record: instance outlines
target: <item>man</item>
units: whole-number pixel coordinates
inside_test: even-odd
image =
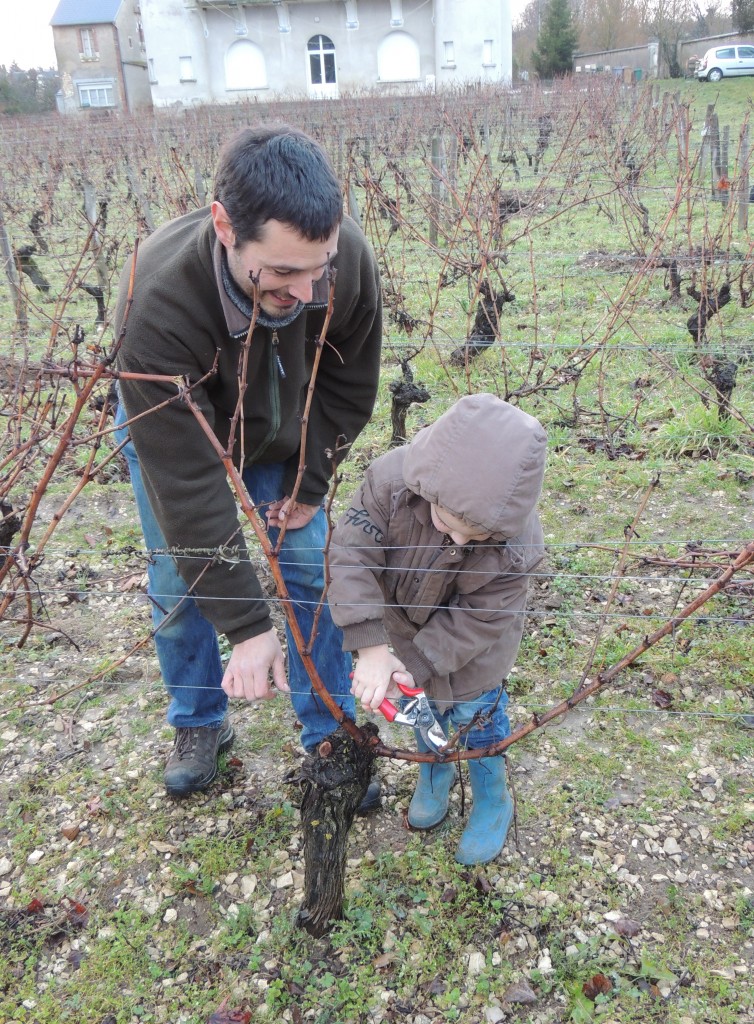
[[[130,265],[122,273],[116,316],[116,333],[126,324],[117,363],[120,371],[164,377],[160,380],[122,378],[118,423],[128,420],[133,444],[125,448],[148,550],[174,553],[153,555],[148,568],[152,603],[156,646],[163,678],[171,698],[167,716],[177,735],[164,773],[168,794],[178,796],[205,789],[216,775],[218,753],[233,742],[233,730],[226,718],[227,696],[258,700],[289,690],[282,648],[239,528],[237,502],[219,457],[187,403],[176,397],[177,386],[165,376],[192,383],[191,396],[225,448],[239,397],[239,357],[253,311],[254,281],[258,284],[259,309],[248,355],[247,386],[235,438],[234,462],[243,461],[243,481],[271,528],[273,543],[283,522],[287,527],[279,562],[304,636],[308,639],[323,586],[323,555],[327,523],[321,505],[332,473],[332,453],[340,436],[350,445],[368,420],[376,397],[381,339],[380,277],[374,255],[357,225],[343,214],[341,190],[324,150],[307,135],[285,127],[242,131],[221,152],[211,209],[192,212],[161,227],[138,250],[132,301],[127,309]],[[345,712],[354,718],[355,704],[348,694],[351,659],[341,651],[341,637],[324,607],[313,652],[319,674]],[[291,700],[303,727],[302,744],[309,751],[335,727],[334,719],[315,696],[289,634],[288,655]],[[300,462],[301,415],[328,300],[330,267],[338,271],[333,312],[317,375],[308,427],[304,474],[294,503],[291,496]],[[216,632],[224,633],[233,647],[226,669],[222,668]],[[379,790],[372,787],[363,810],[378,802]]]

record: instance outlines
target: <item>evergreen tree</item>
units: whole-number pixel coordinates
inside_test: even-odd
[[[578,30],[575,24],[568,0],[550,0],[545,13],[537,39],[537,46],[531,57],[535,68],[541,78],[549,79],[570,72],[572,67],[572,56],[578,45]]]
[[[731,14],[734,29],[738,32],[743,33],[751,32],[754,28],[754,0],[732,0],[731,5]]]
[[[19,116],[47,112],[55,109],[55,94],[59,86],[57,75],[37,69],[23,70],[15,62],[8,70],[4,65],[0,65],[0,114]]]

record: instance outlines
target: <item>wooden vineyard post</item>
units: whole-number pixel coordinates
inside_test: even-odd
[[[749,128],[748,123],[742,127],[739,151],[740,155],[740,172],[739,195],[738,225],[740,230],[745,231],[748,226],[749,188]]]

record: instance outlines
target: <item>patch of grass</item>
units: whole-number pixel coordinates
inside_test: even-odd
[[[721,419],[715,409],[706,408],[700,404],[686,407],[682,415],[667,421],[656,433],[655,442],[665,458],[691,457],[701,459],[716,459],[719,454],[725,451],[738,451],[740,446],[740,439],[745,429],[738,421],[731,418]]]

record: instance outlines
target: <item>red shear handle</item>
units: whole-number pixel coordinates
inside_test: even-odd
[[[379,710],[389,722],[393,721],[398,713],[398,710],[392,702],[386,698],[379,707]],[[405,696],[416,696],[424,691],[420,688],[413,688],[401,683],[395,683]]]
[[[389,699],[385,698],[378,709],[390,723],[393,721],[398,713],[398,709],[392,703]]]
[[[395,683],[398,687],[405,696],[416,696],[422,693],[423,691],[421,687],[412,688],[405,684],[399,683]]]

